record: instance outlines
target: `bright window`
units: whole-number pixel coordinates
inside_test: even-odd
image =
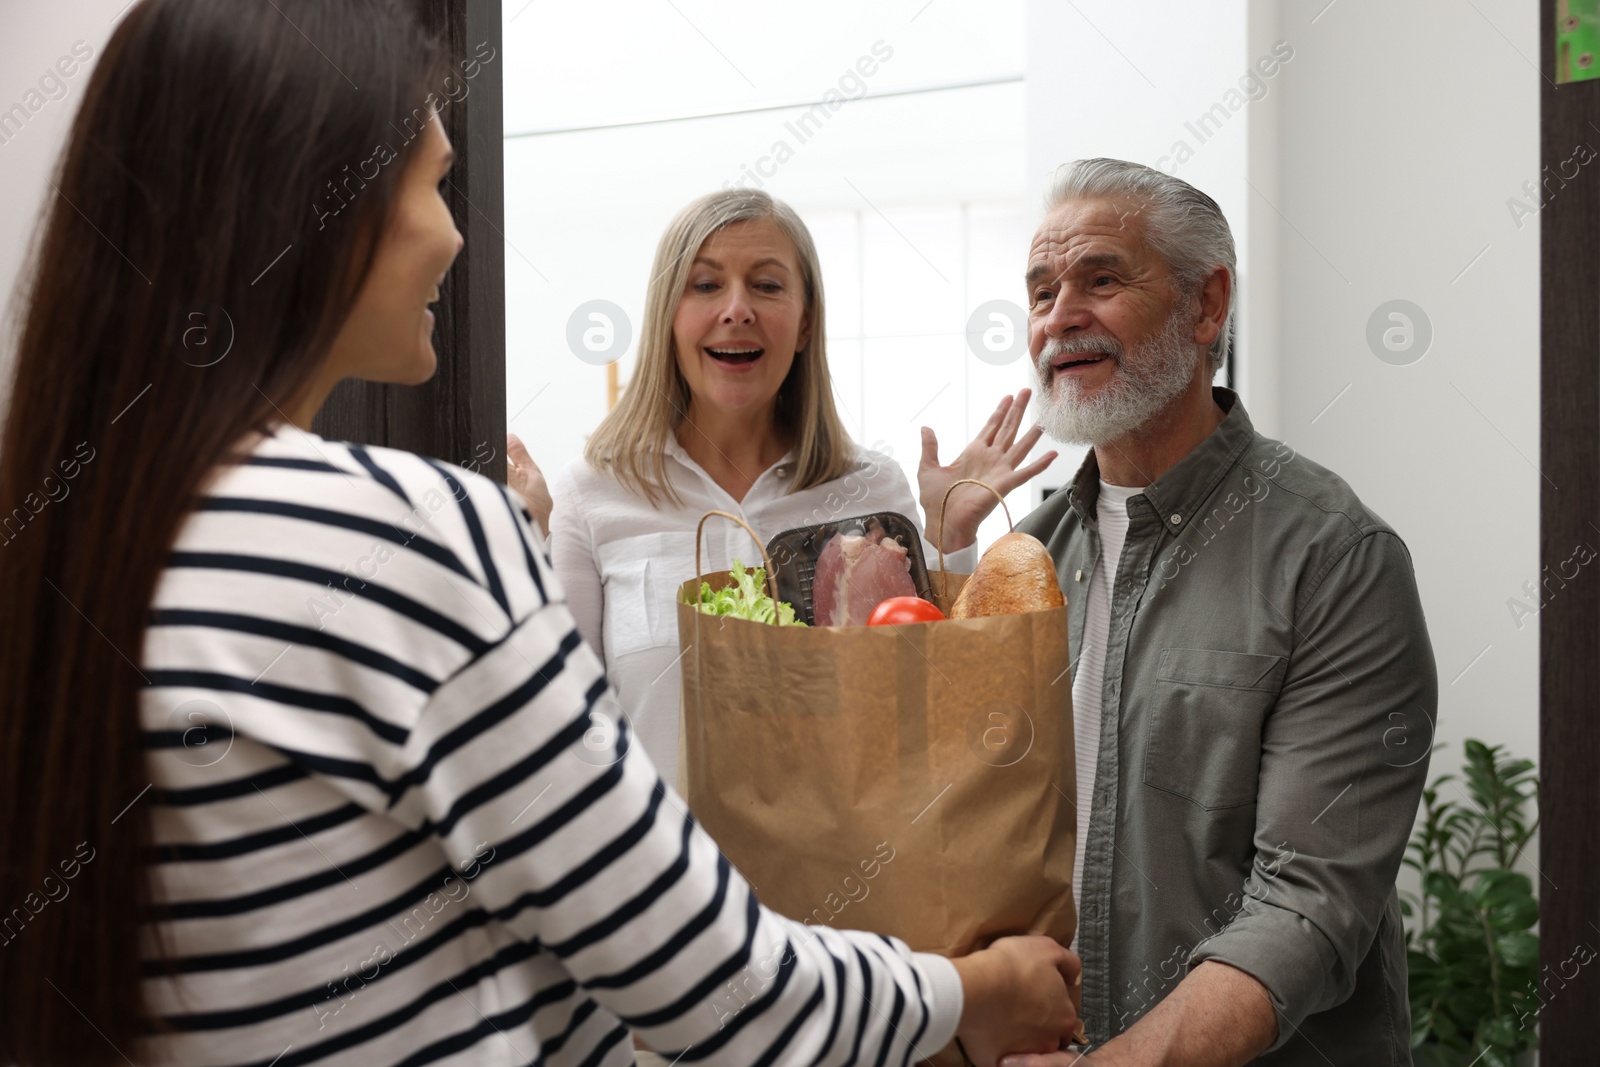
[[[966,341],[971,312],[992,299],[1022,302],[1021,274],[1036,211],[1025,199],[1024,5],[1016,0],[987,6],[980,21],[941,1],[866,5],[832,0],[765,16],[727,3],[654,0],[568,8],[506,3],[506,237],[509,424],[549,474],[575,459],[606,408],[606,370],[573,354],[568,345],[568,321],[582,304],[603,299],[623,308],[632,338],[617,367],[624,386],[630,373],[655,244],[671,216],[696,196],[725,186],[758,185],[797,209],[814,234],[823,263],[830,361],[840,412],[860,444],[890,449],[914,486],[922,424],[934,427],[947,463],[975,432],[1003,393],[1028,383],[1025,360],[998,366],[974,357]],[[1033,501],[1025,488],[1010,501],[1018,517]],[[998,515],[984,531],[986,542],[1004,530]]]

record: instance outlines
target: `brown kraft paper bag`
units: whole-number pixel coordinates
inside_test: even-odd
[[[732,584],[728,572],[716,572],[680,586],[677,609],[682,659],[682,734],[679,781],[695,815],[767,906],[804,923],[871,931],[900,938],[913,949],[960,956],[1009,934],[1047,934],[1069,945],[1077,927],[1071,883],[1075,843],[1075,780],[1066,609],[901,626],[807,628],[704,615],[694,608],[702,579],[716,589]],[[947,614],[967,575],[934,575],[935,603]],[[952,1046],[920,1051],[940,1064],[961,1064],[965,1058]]]

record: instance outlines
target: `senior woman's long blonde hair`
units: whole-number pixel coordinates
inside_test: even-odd
[[[676,359],[673,323],[696,254],[711,235],[733,223],[769,218],[787,234],[795,249],[803,278],[810,337],[778,391],[776,420],[793,438],[797,457],[790,492],[833,480],[852,470],[854,447],[836,411],[826,354],[824,296],[819,260],[810,233],[793,209],[760,190],[738,189],[707,194],[686,206],[669,225],[659,241],[647,294],[636,369],[617,406],[605,417],[585,446],[584,458],[594,470],[609,470],[624,486],[645,496],[655,506],[663,496],[677,506],[683,503],[665,476],[665,441],[687,415],[691,394]]]

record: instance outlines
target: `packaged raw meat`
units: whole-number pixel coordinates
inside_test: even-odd
[[[782,599],[794,604],[800,617],[816,626],[865,625],[873,608],[882,600],[897,596],[931,596],[919,529],[911,520],[895,512],[882,512],[786,531],[773,538],[768,545]]]
[[[860,534],[837,533],[826,542],[817,560],[813,584],[814,614],[819,626],[845,626],[864,625],[878,604],[889,598],[915,595],[915,586],[910,576],[907,550],[879,528]]]

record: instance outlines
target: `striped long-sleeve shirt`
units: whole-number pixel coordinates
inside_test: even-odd
[[[629,1030],[680,1063],[903,1064],[932,1054],[952,1038],[963,997],[953,966],[891,939],[797,924],[764,910],[634,742],[596,657],[580,638],[525,514],[502,487],[472,473],[399,451],[340,444],[282,425],[212,483],[201,507],[185,522],[157,591],[143,657],[142,711],[152,789],[136,803],[150,805],[165,965],[148,952],[144,993],[164,1029],[141,1047],[142,1062],[169,1064],[623,1064],[634,1058]]]

